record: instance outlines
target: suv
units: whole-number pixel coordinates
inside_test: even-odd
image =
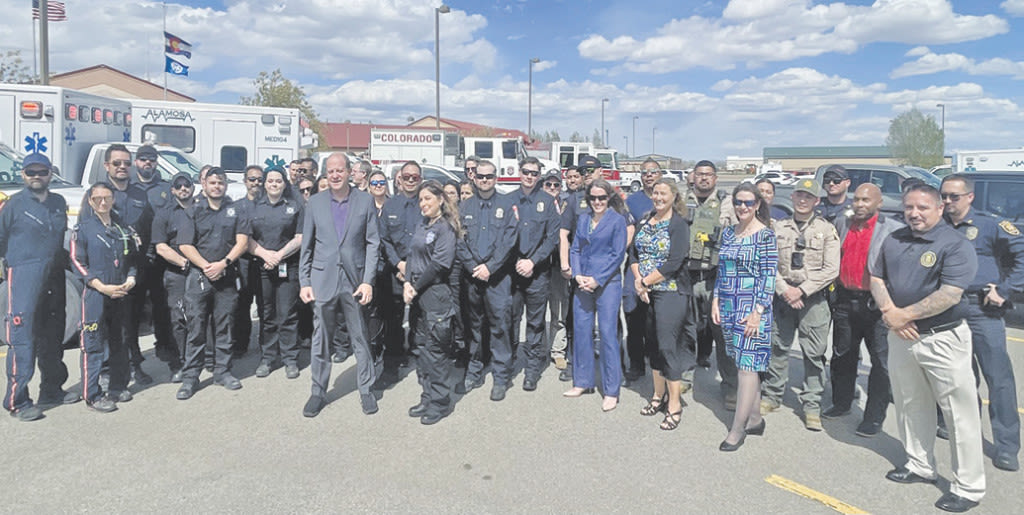
[[[865,183],[873,183],[881,189],[883,200],[881,210],[902,220],[902,189],[904,181],[911,178],[918,179],[938,189],[942,180],[930,173],[926,169],[910,166],[900,166],[865,164],[841,164],[846,170],[850,179],[850,184],[847,196],[851,196],[858,186]],[[792,186],[777,186],[776,191],[775,203],[791,211],[791,201],[789,197],[792,191]],[[814,178],[822,185],[824,171],[833,164],[829,163],[818,167]]]
[[[1010,221],[1021,230],[1024,231],[1024,174],[1017,172],[973,172],[963,174],[969,177],[975,182],[975,199],[972,204],[973,209],[994,214]]]

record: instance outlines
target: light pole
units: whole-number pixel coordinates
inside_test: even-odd
[[[942,144],[942,148],[943,160],[945,157],[945,131],[944,127],[945,121],[945,103],[940,103],[935,106],[941,108],[941,122]]]
[[[652,156],[655,152],[655,138],[656,126],[652,128]]]
[[[607,98],[603,98],[601,102],[601,135],[603,139],[603,146],[607,148],[608,144],[607,137],[605,130],[604,116],[605,108],[605,104],[610,100]]]
[[[539,62],[539,58],[534,57],[529,60],[529,71],[528,94],[528,130],[527,135],[532,141],[532,69],[533,65]]]
[[[435,105],[436,109],[435,118],[435,127],[440,129],[440,90],[439,69],[440,65],[439,52],[439,15],[443,13],[450,13],[450,8],[445,4],[443,4],[435,9],[435,95]]]
[[[627,153],[629,149],[629,140],[628,136],[623,136],[623,137],[625,141],[624,148]]]
[[[635,157],[636,153],[635,144],[636,146],[636,128],[637,122],[639,118],[638,115],[634,115],[633,120],[633,133],[632,138],[633,142],[632,157]]]

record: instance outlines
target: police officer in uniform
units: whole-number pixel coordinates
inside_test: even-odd
[[[231,358],[231,328],[234,311],[238,301],[238,270],[234,265],[246,250],[250,231],[249,221],[225,194],[227,181],[226,173],[220,167],[208,170],[204,191],[204,198],[186,210],[186,220],[179,228],[176,241],[182,253],[192,264],[187,275],[185,295],[186,312],[189,325],[182,384],[176,395],[179,400],[187,400],[193,396],[203,364],[208,322],[214,325],[215,351],[214,382],[230,390],[240,389],[242,385],[230,372]]]
[[[516,222],[511,199],[496,192],[497,173],[496,166],[488,160],[480,160],[476,176],[477,195],[463,202],[460,215],[465,234],[457,246],[458,259],[464,268],[461,273],[467,295],[464,300],[469,306],[469,331],[470,359],[464,384],[466,392],[484,384],[485,369],[490,360],[494,380],[490,397],[494,401],[501,401],[510,386],[515,359],[509,333],[511,305],[511,279],[509,275],[513,268],[508,265],[516,240]]]
[[[26,187],[0,204],[0,254],[6,262],[5,272],[9,296],[5,324],[5,338],[9,346],[6,361],[7,383],[2,406],[21,421],[34,421],[44,416],[40,407],[74,403],[81,399],[76,393],[62,391],[62,386],[69,376],[63,361],[63,323],[53,323],[65,320],[65,252],[62,247],[67,224],[67,206],[64,197],[48,190],[53,171],[49,159],[39,152],[24,157],[21,175]],[[28,385],[34,373],[37,355],[41,378],[39,403],[35,404],[29,396]]]
[[[175,348],[167,361],[171,372],[171,383],[179,383],[183,380],[181,371],[187,337],[187,325],[184,299],[186,276],[190,266],[189,260],[182,254],[176,242],[178,230],[187,220],[184,210],[191,205],[194,188],[192,179],[187,173],[181,172],[172,179],[170,189],[172,198],[164,208],[157,210],[153,223],[152,234],[152,241],[156,253],[161,261],[160,268],[163,272],[163,287],[167,295],[166,299],[171,325],[171,337]]]
[[[721,388],[727,409],[734,410],[736,399],[737,371],[734,360],[725,355],[724,339],[720,326],[711,323],[711,301],[718,270],[718,249],[722,227],[737,223],[730,196],[727,192],[717,188],[717,169],[711,161],[703,160],[696,164],[689,176],[694,180],[693,186],[687,193],[686,201],[690,225],[690,250],[687,265],[693,290],[693,307],[684,329],[684,337],[687,345],[696,350],[699,364],[706,366],[711,350],[706,343],[709,332],[716,349],[716,359],[722,380]],[[683,393],[692,388],[694,371],[690,370],[683,373]]]
[[[851,182],[848,173],[842,165],[830,165],[823,174],[823,187],[826,193],[816,210],[817,214],[833,224],[839,215],[850,216],[852,207],[852,197],[847,193]]]
[[[974,198],[974,186],[970,176],[956,173],[943,178],[941,189],[946,220],[973,244],[978,260],[978,272],[964,294],[968,303],[967,322],[972,334],[973,354],[988,387],[989,411],[995,449],[993,464],[1002,470],[1015,471],[1019,469],[1018,454],[1020,447],[1020,420],[1013,367],[1007,351],[1004,315],[1011,306],[1010,295],[1024,290],[1024,238],[1010,221],[974,210],[971,206]]]
[[[130,227],[121,223],[112,212],[114,197],[112,188],[105,183],[96,183],[88,189],[83,200],[80,220],[71,239],[71,259],[76,273],[84,280],[86,288],[82,298],[81,368],[83,395],[89,407],[98,412],[110,412],[117,409],[116,402],[132,401],[132,395],[128,389],[129,371],[128,352],[124,345],[124,325],[128,322],[127,311],[131,309],[129,292],[136,286],[137,263],[139,259],[138,237]],[[104,396],[99,381],[101,369],[105,358],[108,362],[109,378],[108,396]]]
[[[242,357],[247,353],[251,339],[252,327],[251,309],[254,299],[258,307],[262,305],[260,290],[260,264],[256,262],[256,257],[248,252],[241,256],[237,263],[240,288],[232,326],[232,356],[237,359]],[[264,197],[264,172],[261,166],[251,165],[244,170],[245,178],[246,196],[233,202],[235,208],[252,223],[252,215],[258,202]],[[263,326],[258,327],[262,333]],[[263,312],[258,308],[257,313]]]
[[[523,385],[524,391],[534,391],[548,356],[545,334],[545,312],[549,296],[551,255],[557,245],[560,220],[551,196],[544,192],[540,184],[541,164],[537,158],[527,157],[520,166],[521,188],[510,194],[517,220],[517,243],[513,250],[512,292],[513,296],[511,327],[513,356],[520,340],[519,335],[520,322],[525,308],[526,322],[526,360]]]
[[[934,450],[937,402],[950,425],[950,447],[953,470],[949,491],[934,504],[944,511],[963,512],[977,505],[986,490],[980,418],[974,374],[971,369],[971,333],[966,321],[968,306],[964,293],[977,275],[977,258],[971,243],[942,219],[943,207],[938,190],[922,182],[908,187],[903,194],[904,219],[909,226],[894,231],[884,242],[878,259],[869,264],[872,294],[889,329],[889,365],[900,438],[907,456],[906,464],[888,472],[886,478],[897,483],[935,483],[937,478]]]
[[[132,164],[130,151],[123,144],[111,144],[105,152],[104,166],[107,172],[107,181],[114,193],[113,214],[124,224],[135,230],[141,239],[141,248],[145,249],[149,247],[153,215],[147,190],[138,184],[130,181],[129,172]],[[124,328],[124,340],[129,352],[131,367],[131,375],[134,382],[140,385],[152,384],[152,379],[140,366],[144,359],[139,346],[139,328],[144,300],[144,289],[133,289],[129,294],[128,303],[130,307],[125,314],[127,318]]]
[[[417,192],[422,181],[421,167],[414,161],[408,161],[399,170],[397,178],[399,191],[385,202],[380,214],[381,250],[386,259],[385,268],[389,276],[393,277],[391,297],[384,302],[390,302],[390,308],[385,311],[399,314],[404,312],[403,291],[405,279],[405,269],[410,252],[409,244],[414,233],[422,218],[418,203]],[[394,335],[384,340],[385,370],[386,376],[392,379],[396,376],[397,370],[406,360],[406,351],[403,347],[404,336],[400,328],[400,317],[390,323],[399,324],[399,328],[385,328],[385,335]],[[408,350],[411,354],[415,346],[415,332],[414,327],[417,310],[410,308],[409,317]]]
[[[814,179],[803,179],[797,182],[791,197],[794,212],[791,217],[776,221],[774,225],[778,249],[778,270],[775,283],[774,318],[772,341],[772,356],[763,386],[761,413],[765,414],[780,408],[789,378],[789,352],[796,335],[803,355],[804,381],[799,397],[803,407],[805,427],[812,431],[822,431],[820,401],[824,386],[825,355],[828,345],[827,337],[831,320],[826,291],[839,274],[840,242],[834,226],[815,214],[820,188]]]

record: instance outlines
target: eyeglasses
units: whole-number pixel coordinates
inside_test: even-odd
[[[146,162],[155,162],[157,159],[154,157],[137,157],[136,159],[137,161]]]
[[[416,182],[420,180],[421,176],[417,174],[413,174],[415,175],[403,175],[400,177],[402,181],[409,182]]]
[[[589,195],[588,198],[590,202],[604,202],[608,200],[609,196],[607,195]]]
[[[496,174],[479,174],[479,173],[476,175],[476,179],[483,180],[492,180],[496,178]]]
[[[524,169],[520,169],[521,174],[524,175],[532,176],[537,177],[540,175],[540,171],[538,170]]]
[[[834,178],[830,179],[826,179],[826,184],[837,185],[841,183],[846,179],[838,178]]]
[[[549,182],[544,184],[545,189],[546,188],[558,188],[562,185],[561,184],[556,182]]]
[[[643,170],[641,175],[654,175],[659,174],[662,172],[659,170]]]
[[[386,180],[372,180],[368,182],[370,186],[384,186],[388,183],[387,182]]]
[[[581,175],[587,175],[592,173],[598,168],[592,167],[581,167],[577,169],[579,171]]]
[[[477,171],[477,167],[465,167],[465,172],[470,173],[470,172],[474,173]]]
[[[90,201],[97,203],[104,203],[111,204],[114,200],[112,196],[95,196],[90,198]]]
[[[744,206],[748,208],[753,208],[756,204],[758,200],[745,200],[733,199],[733,206],[736,207]]]
[[[190,183],[181,182],[173,184],[173,188],[176,189],[191,188],[192,184]]]
[[[49,175],[50,170],[46,169],[39,169],[29,170],[27,169],[22,172],[29,177],[41,177]]]
[[[300,193],[306,194],[307,193],[311,193],[313,188],[311,187],[307,187],[303,188],[299,188]]]
[[[246,177],[246,181],[248,182],[255,183],[259,183],[263,181],[264,180],[260,177]]]
[[[296,167],[295,172],[304,174],[309,172],[309,169],[307,168],[297,168]]]
[[[108,163],[115,167],[126,166],[130,166],[132,161],[128,160],[113,160]]]
[[[941,193],[942,200],[948,200],[952,202],[957,202],[968,194]]]

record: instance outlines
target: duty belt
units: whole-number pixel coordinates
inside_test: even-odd
[[[701,282],[707,280],[715,280],[717,276],[717,269],[709,269],[705,270],[701,269],[692,269],[688,271],[692,283]]]
[[[925,330],[921,331],[921,333],[926,333],[934,335],[944,331],[952,330],[956,328],[963,323],[963,319],[959,319],[948,323],[940,324]]]

